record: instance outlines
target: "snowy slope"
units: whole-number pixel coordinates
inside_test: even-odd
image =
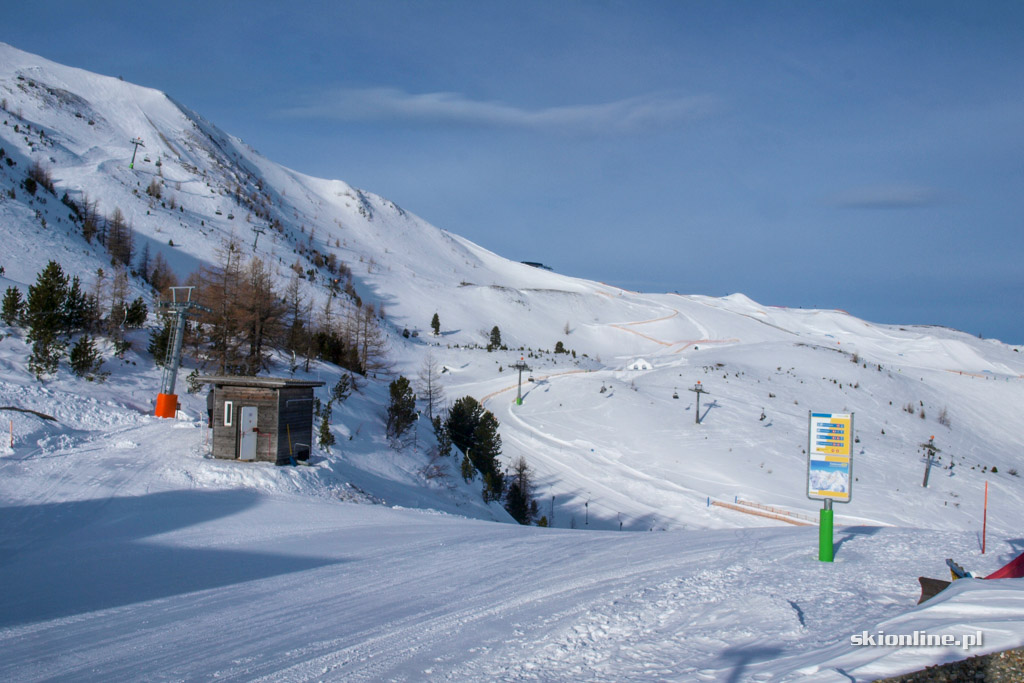
[[[0,163],[0,288],[27,287],[51,257],[88,284],[110,257],[83,239],[59,197],[96,201],[104,214],[120,208],[143,243],[185,276],[231,237],[278,269],[281,286],[299,264],[305,295],[322,303],[331,274],[314,257],[333,255],[352,269],[360,298],[384,306],[392,372],[414,377],[428,351],[442,366],[447,400],[473,394],[499,417],[505,462],[523,455],[537,474],[539,508],[558,529],[520,529],[498,505],[480,501],[480,483],[461,480],[456,457],[437,463],[427,420],[417,425],[416,442],[395,450],[382,435],[389,374],[370,379],[333,413],[337,446],[297,469],[213,461],[207,453],[203,396],[183,395],[184,420],[150,418],[159,378],[140,330],[123,360],[105,348],[107,383],[88,383],[65,370],[41,384],[26,372],[24,331],[0,325],[0,404],[55,417],[0,409],[0,425],[14,440],[0,440],[0,580],[8,587],[0,605],[0,671],[5,679],[84,678],[380,679],[701,680],[861,680],[963,655],[963,651],[854,648],[848,637],[862,628],[970,632],[985,625],[985,651],[1024,644],[1024,597],[1018,580],[958,587],[933,605],[914,608],[919,573],[941,578],[948,555],[985,574],[1020,552],[1024,499],[1019,411],[1024,402],[1021,349],[944,328],[874,324],[837,311],[766,307],[738,294],[723,298],[630,292],[509,261],[426,222],[381,196],[283,168],[162,93],[53,63],[0,43],[0,145],[13,164]],[[838,555],[834,566],[815,562],[817,528],[798,528],[711,504],[749,501],[814,522],[819,506],[805,495],[808,410],[856,413],[853,502],[836,506]],[[52,172],[57,194],[24,192],[20,184],[33,161]],[[924,489],[920,444],[933,436],[943,452]],[[983,490],[989,482],[988,554],[980,555]],[[333,384],[340,370],[315,362],[307,377]],[[531,365],[517,406],[515,361]],[[481,349],[496,324],[508,350]],[[154,179],[163,184],[161,201],[144,193]],[[695,383],[706,388],[696,424]],[[434,311],[443,323],[439,338],[428,331]],[[129,169],[134,137],[146,141]],[[642,356],[651,370],[625,369]],[[254,250],[252,226],[266,228]],[[558,341],[575,354],[551,353]]]

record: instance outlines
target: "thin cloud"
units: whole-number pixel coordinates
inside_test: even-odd
[[[281,112],[287,117],[356,121],[400,120],[516,128],[589,130],[593,132],[624,131],[706,117],[718,107],[716,98],[706,95],[680,97],[649,95],[600,104],[559,106],[537,109],[527,109],[499,102],[473,100],[461,94],[448,92],[413,94],[389,88],[339,90],[329,94],[325,103],[287,109]]]
[[[886,185],[882,186],[852,188],[834,197],[833,203],[842,208],[859,209],[907,209],[931,207],[941,203],[945,197],[939,190],[930,187],[903,185]]]

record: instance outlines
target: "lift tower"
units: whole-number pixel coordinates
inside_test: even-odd
[[[195,310],[213,312],[210,308],[203,306],[191,300],[191,295],[194,287],[171,287],[172,302],[161,302],[160,306],[171,310],[175,316],[175,321],[172,332],[172,337],[169,343],[163,369],[160,392],[157,398],[155,415],[158,417],[173,418],[177,410],[177,395],[174,393],[185,328],[186,318],[189,312]],[[179,301],[178,290],[184,290],[184,301]]]
[[[700,395],[709,393],[702,385],[700,381],[697,381],[696,385],[689,390],[696,393],[696,411],[695,420],[696,424],[700,424]]]
[[[521,390],[522,380],[522,375],[523,371],[531,371],[531,368],[527,365],[522,357],[519,362],[511,366],[519,371],[516,405],[522,405],[522,394]]]
[[[129,168],[132,169],[134,168],[134,162],[136,157],[137,151],[140,146],[145,147],[144,143],[140,136],[136,138],[131,140],[128,143],[134,145],[133,156]]]

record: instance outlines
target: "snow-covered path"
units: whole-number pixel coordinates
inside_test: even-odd
[[[174,470],[222,466],[199,458],[160,462],[115,451],[53,457],[44,467],[52,477],[63,460],[67,476],[92,477],[94,498],[58,500],[59,485],[48,502],[36,503],[5,486],[2,522],[5,542],[0,570],[0,678],[7,680],[74,679],[369,680],[717,680],[774,679],[816,661],[821,647],[836,657],[848,649],[849,635],[912,610],[920,570],[937,574],[945,553],[966,557],[976,552],[973,535],[859,526],[837,530],[837,561],[830,565],[815,561],[817,529],[782,528],[652,533],[602,532],[531,528],[480,522],[436,513],[340,503],[321,498],[236,488],[173,488]],[[5,473],[43,467],[41,458],[4,462]],[[859,650],[853,664],[879,657],[882,651]],[[158,426],[137,427],[136,441]],[[839,675],[828,667],[811,679]]]

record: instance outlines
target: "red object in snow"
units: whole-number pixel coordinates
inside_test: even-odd
[[[1021,553],[1017,558],[995,572],[983,578],[986,579],[1024,578],[1024,553]]]

